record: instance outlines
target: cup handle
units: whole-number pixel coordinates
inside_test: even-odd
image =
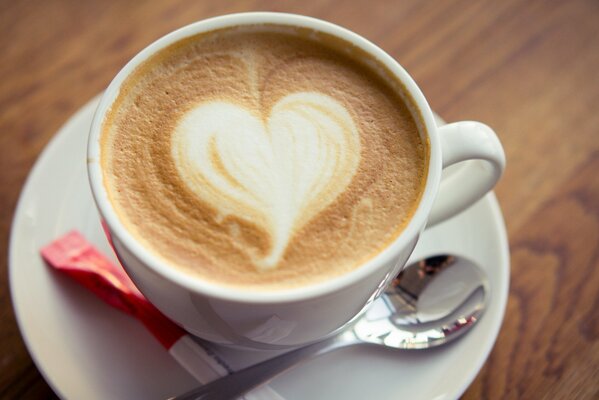
[[[503,173],[505,166],[505,156],[503,148],[495,132],[488,126],[482,123],[473,121],[462,121],[445,125],[438,128],[442,154],[442,168],[445,169],[450,166],[464,161],[468,161],[452,174],[442,178],[438,193],[429,216],[427,227],[435,225],[453,216],[469,207],[493,188]]]

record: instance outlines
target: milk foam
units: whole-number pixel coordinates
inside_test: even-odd
[[[205,281],[246,290],[278,291],[322,282],[352,271],[376,255],[397,237],[413,215],[425,184],[428,148],[409,109],[390,75],[369,65],[377,61],[335,38],[287,27],[261,25],[210,32],[185,39],[151,57],[126,80],[103,124],[101,161],[109,198],[125,227],[147,249],[175,269]]]
[[[317,92],[296,92],[283,97],[271,109],[269,115],[258,115],[256,110],[250,110],[229,101],[208,101],[200,104],[182,116],[171,139],[171,148],[177,171],[187,186],[204,202],[218,210],[220,220],[231,215],[254,224],[263,229],[270,235],[270,249],[265,256],[254,252],[248,255],[257,268],[264,270],[276,268],[294,234],[317,214],[333,202],[347,187],[356,173],[360,160],[360,134],[348,110],[330,96]]]

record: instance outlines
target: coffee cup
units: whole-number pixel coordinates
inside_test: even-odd
[[[88,148],[88,172],[93,195],[108,236],[121,263],[142,293],[161,311],[192,334],[217,343],[256,349],[279,349],[311,343],[339,331],[374,300],[405,265],[423,230],[466,209],[494,187],[505,167],[505,155],[496,134],[482,122],[464,121],[437,127],[431,109],[413,79],[395,60],[365,38],[331,23],[299,15],[260,12],[228,15],[200,21],[168,34],[141,51],[116,76],[102,96],[91,126]],[[443,169],[469,159],[456,173],[442,179]]]

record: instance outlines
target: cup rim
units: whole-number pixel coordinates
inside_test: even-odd
[[[87,158],[88,176],[94,200],[101,216],[107,224],[111,234],[129,250],[143,265],[164,278],[192,292],[234,302],[253,303],[289,303],[318,297],[335,292],[355,284],[380,268],[392,262],[403,249],[423,230],[440,182],[441,156],[436,124],[431,110],[423,94],[413,79],[397,61],[373,43],[352,31],[332,23],[311,17],[295,14],[271,12],[248,12],[224,15],[195,22],[180,28],[158,39],[136,54],[119,72],[111,82],[103,94],[93,117],[88,140]],[[355,45],[383,64],[404,86],[419,111],[429,142],[429,156],[426,182],[418,205],[409,222],[393,241],[375,256],[349,272],[324,281],[288,289],[259,291],[213,283],[169,267],[168,263],[147,249],[126,229],[113,208],[103,183],[103,175],[100,162],[100,138],[105,115],[118,95],[122,83],[139,65],[159,50],[187,37],[227,27],[255,24],[289,25],[311,29],[338,37]]]

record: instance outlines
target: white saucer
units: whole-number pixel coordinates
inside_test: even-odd
[[[58,395],[68,399],[163,399],[197,386],[197,382],[180,367],[137,320],[109,307],[73,282],[49,269],[39,256],[39,249],[71,229],[77,229],[107,255],[112,255],[101,229],[88,185],[85,163],[88,131],[98,98],[91,101],[72,117],[48,145],[35,165],[22,192],[12,226],[9,260],[10,286],[17,319],[26,344],[38,368]],[[496,339],[505,311],[509,280],[509,256],[507,238],[501,211],[494,195],[490,194],[466,212],[426,232],[415,251],[413,259],[433,253],[450,252],[469,256],[487,269],[491,281],[492,293],[490,307],[478,325],[467,335],[455,343],[433,350],[393,352],[369,347],[348,349],[312,360],[277,378],[270,385],[286,399],[372,398],[379,399],[455,399],[464,392],[484,363]]]

